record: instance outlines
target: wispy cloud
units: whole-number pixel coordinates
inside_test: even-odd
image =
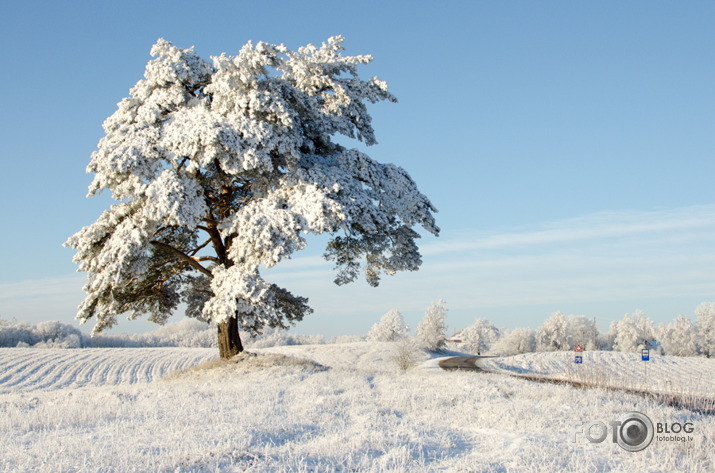
[[[47,278],[22,281],[11,283],[0,284],[0,304],[5,301],[23,299],[46,298],[52,296],[61,296],[80,293],[86,279],[85,275],[77,274],[72,274],[63,277]]]
[[[313,258],[303,269],[278,271],[271,275],[279,282],[299,294],[310,296],[317,313],[344,316],[373,312],[374,317],[392,307],[419,315],[432,299],[446,298],[453,315],[466,318],[497,308],[518,308],[519,313],[528,318],[529,308],[538,306],[538,314],[532,312],[535,321],[524,321],[524,325],[538,325],[548,314],[542,313],[544,306],[560,307],[577,306],[584,314],[603,301],[622,301],[622,314],[637,307],[671,307],[678,304],[681,312],[691,311],[700,301],[715,297],[715,205],[640,212],[603,212],[506,232],[489,234],[472,233],[440,238],[421,245],[424,261],[421,271],[384,278],[379,289],[369,288],[363,283],[337,288],[330,286],[330,264]]]
[[[445,298],[450,309],[450,324],[460,327],[477,316],[488,316],[495,311],[505,314],[513,313],[519,319],[513,324],[537,326],[550,314],[544,311],[573,307],[575,312],[588,314],[605,301],[618,301],[617,317],[636,308],[654,307],[648,315],[670,319],[680,312],[690,313],[699,302],[715,299],[715,205],[642,212],[605,212],[498,233],[468,233],[423,241],[424,264],[418,272],[385,276],[379,288],[371,288],[363,281],[340,287],[333,284],[334,272],[331,264],[322,258],[320,245],[310,245],[308,250],[266,272],[267,279],[309,299],[315,313],[300,324],[301,331],[319,333],[364,332],[383,313],[392,308],[400,309],[414,326],[432,300]],[[0,284],[0,316],[36,321],[57,318],[70,323],[83,296],[84,274],[74,274],[64,277]]]
[[[645,212],[626,211],[620,212],[600,212],[576,218],[546,223],[534,228],[496,234],[481,234],[476,231],[469,235],[463,235],[455,239],[434,242],[424,246],[422,252],[426,255],[476,250],[485,250],[504,249],[563,243],[581,243],[591,240],[611,240],[619,238],[645,237],[650,239],[654,235],[660,235],[667,238],[678,234],[683,235],[702,234],[707,230],[715,229],[715,204]]]
[[[60,320],[66,323],[73,323],[77,308],[84,296],[82,289],[85,281],[84,275],[74,273],[63,277],[47,278],[0,284],[0,316],[7,319],[14,318],[25,321],[35,323],[46,320]]]

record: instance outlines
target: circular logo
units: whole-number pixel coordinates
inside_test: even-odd
[[[616,440],[619,446],[628,451],[637,452],[646,448],[652,441],[654,434],[653,424],[647,416],[639,412],[629,412],[622,415],[617,419],[620,424],[617,430]]]

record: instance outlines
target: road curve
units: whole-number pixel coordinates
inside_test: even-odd
[[[455,370],[464,369],[476,371],[485,371],[475,365],[476,361],[482,356],[453,356],[455,357],[446,358],[439,361],[438,364],[442,369],[447,370]]]

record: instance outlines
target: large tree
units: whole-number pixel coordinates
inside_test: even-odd
[[[331,234],[325,256],[337,266],[336,284],[352,282],[362,271],[370,285],[377,285],[382,273],[419,269],[421,259],[415,240],[419,237],[415,225],[437,235],[433,205],[418,189],[406,171],[394,165],[378,163],[356,149],[348,149],[333,140],[337,134],[373,145],[376,141],[365,102],[396,101],[381,79],[360,80],[356,68],[371,61],[371,56],[342,56],[342,37],[332,37],[320,47],[309,45],[292,52],[282,45],[247,43],[235,57],[223,54],[208,61],[196,55],[193,49],[181,49],[162,39],[153,46],[145,74],[104,124],[105,133],[87,168],[94,176],[89,197],[108,189],[116,201],[96,222],[82,229],[65,243],[76,250],[74,260],[87,275],[86,296],[76,316],[83,322],[96,318],[95,333],[115,324],[117,314],[127,313],[131,319],[146,313],[153,322],[163,323],[182,301],[187,305],[187,314],[218,325],[220,356],[226,358],[242,351],[239,329],[255,335],[264,327],[286,327],[311,312],[306,299],[262,279],[260,267],[269,268],[306,245],[304,234]]]

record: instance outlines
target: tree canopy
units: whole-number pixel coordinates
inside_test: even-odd
[[[235,57],[224,54],[205,61],[191,49],[181,49],[162,39],[153,46],[144,76],[103,125],[105,133],[86,170],[94,175],[88,196],[109,190],[116,202],[92,224],[80,230],[65,243],[76,250],[74,260],[87,275],[86,296],[77,313],[81,322],[96,318],[95,333],[115,324],[117,314],[128,313],[131,318],[147,313],[152,321],[161,323],[184,301],[188,315],[218,324],[234,319],[240,329],[256,334],[263,327],[284,327],[310,313],[307,300],[263,279],[260,267],[270,268],[306,245],[305,234],[331,234],[324,256],[335,264],[337,285],[354,281],[362,272],[370,285],[378,285],[382,273],[419,269],[416,225],[437,236],[433,205],[419,190],[406,171],[395,165],[378,163],[362,152],[334,142],[337,134],[373,145],[376,141],[366,103],[396,100],[380,79],[361,80],[357,68],[371,61],[371,56],[343,56],[342,37],[333,37],[319,47],[309,45],[292,52],[282,45],[247,43]]]

